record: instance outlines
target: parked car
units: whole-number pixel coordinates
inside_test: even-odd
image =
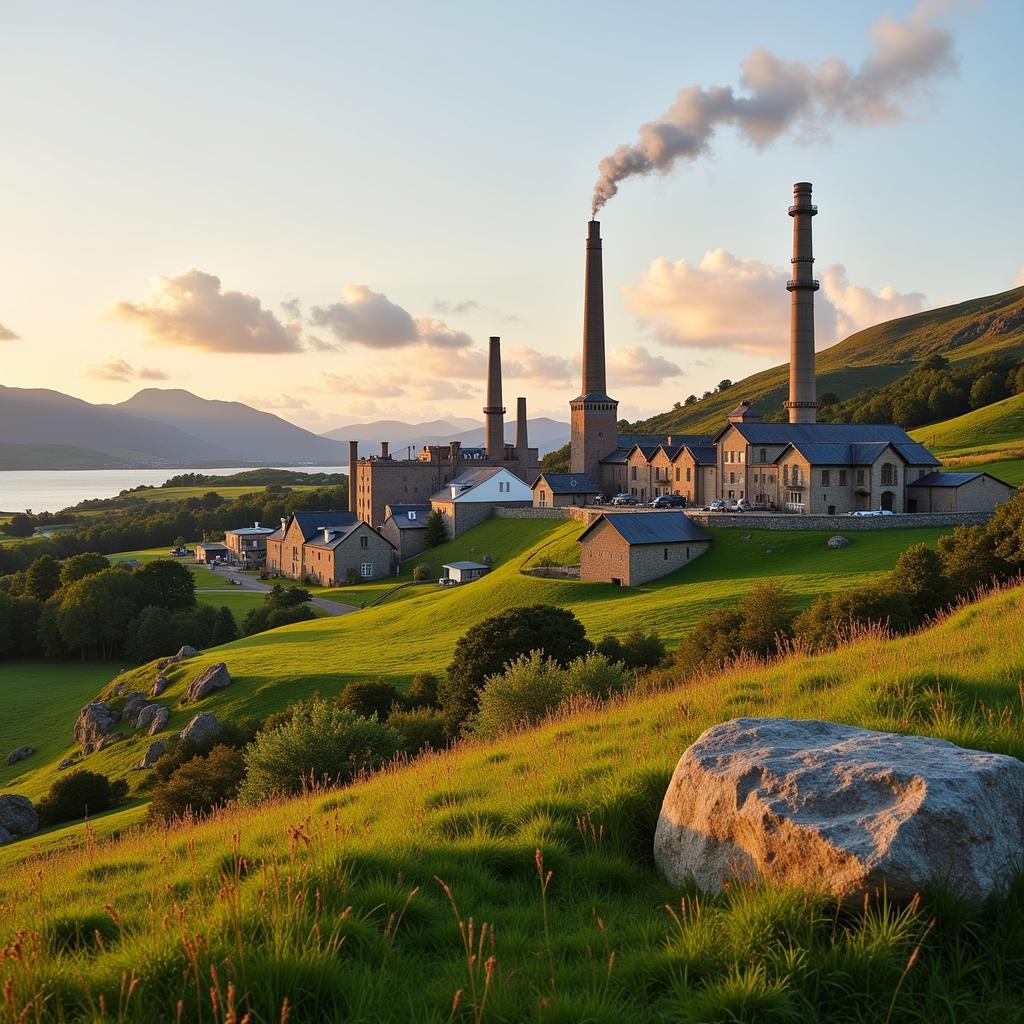
[[[847,515],[854,517],[869,517],[890,516],[894,515],[894,511],[882,509],[878,509],[876,510],[866,510],[852,511]]]
[[[681,495],[671,494],[665,494],[657,497],[652,501],[651,506],[656,509],[669,508],[678,508],[685,507],[686,503],[685,499]]]
[[[638,503],[636,497],[627,493],[622,493],[614,496],[611,500],[611,504],[614,506],[620,506],[637,505]]]
[[[728,505],[728,511],[733,512],[746,512],[751,510],[751,504],[745,499],[740,499]]]
[[[728,507],[727,503],[721,499],[716,499],[705,505],[703,511],[716,512],[725,511]]]

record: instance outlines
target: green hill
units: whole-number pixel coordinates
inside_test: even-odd
[[[842,401],[869,387],[882,387],[903,376],[928,355],[941,354],[954,363],[971,361],[983,356],[1001,354],[1024,357],[1024,287],[912,315],[870,327],[817,354],[817,393],[834,392]],[[653,433],[715,432],[721,428],[729,411],[742,399],[752,400],[764,415],[778,410],[788,395],[788,363],[745,378],[725,391],[691,405],[663,413],[635,425],[638,431]]]
[[[874,728],[911,731],[1022,756],[1020,696],[1024,589],[999,593],[918,635],[887,641],[874,637],[821,657],[793,656],[767,668],[741,667],[660,692],[561,716],[535,730],[418,759],[349,788],[252,808],[230,809],[205,822],[90,841],[76,850],[18,863],[41,839],[0,850],[1,1021],[236,1021],[249,1009],[254,1021],[467,1022],[814,1022],[1017,1021],[1024,978],[1024,885],[980,908],[940,892],[902,909],[885,904],[853,914],[810,892],[738,885],[719,897],[668,888],[652,865],[650,845],[661,799],[678,755],[708,726],[735,715],[823,718]],[[303,630],[288,629],[273,637],[278,654],[298,655],[313,672],[312,651],[340,670],[341,649],[318,624],[320,644],[308,649]],[[476,585],[433,602],[457,620],[485,589]],[[245,647],[221,652],[241,664]]]
[[[892,568],[900,552],[914,542],[935,543],[942,529],[899,529],[852,535],[853,543],[838,552],[826,549],[827,532],[713,530],[715,541],[710,552],[692,565],[643,587],[633,589],[521,575],[519,566],[537,561],[546,551],[559,552],[584,528],[577,522],[493,519],[428,555],[436,576],[443,561],[493,556],[493,572],[472,585],[445,590],[432,586],[410,588],[381,605],[338,618],[310,621],[258,635],[209,651],[166,673],[171,683],[165,698],[173,706],[168,730],[181,729],[198,709],[173,707],[191,679],[203,666],[224,660],[236,682],[205,701],[201,709],[228,719],[249,715],[263,717],[313,693],[336,694],[350,681],[382,677],[402,688],[419,671],[444,672],[458,637],[475,623],[508,607],[548,602],[574,610],[595,640],[609,634],[621,636],[635,628],[654,629],[673,647],[700,616],[713,607],[740,599],[756,581],[768,576],[780,579],[804,606],[821,593],[850,587]],[[58,761],[72,753],[71,728],[82,702],[78,696],[57,714],[37,723],[32,716],[0,716],[0,752],[28,742],[45,753],[10,767],[0,764],[0,788],[39,798],[54,781]],[[24,662],[0,664],[0,705],[15,692],[48,707],[54,702],[45,685],[46,665],[34,670]],[[149,738],[134,735],[87,758],[90,769],[135,780],[130,767],[139,760]],[[150,666],[119,675],[129,690],[149,691],[155,672]],[[356,601],[359,587],[346,596]]]
[[[1024,452],[1024,394],[1019,394],[946,421],[913,430],[910,435],[924,443],[940,458],[955,457],[966,459],[972,456],[991,457],[993,453],[1004,453],[1008,451]]]

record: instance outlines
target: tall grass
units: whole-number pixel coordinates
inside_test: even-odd
[[[767,665],[747,663],[670,688],[624,698],[604,707],[582,701],[535,729],[422,757],[338,791],[312,791],[292,800],[224,810],[208,820],[99,840],[51,856],[16,861],[17,846],[0,857],[0,1023],[58,1021],[281,1021],[595,1021],[1014,1021],[1024,1003],[1024,879],[986,906],[967,905],[952,891],[927,892],[905,907],[877,898],[855,913],[814,892],[739,883],[717,897],[667,887],[652,865],[651,846],[660,803],[675,761],[702,729],[733,715],[768,715],[825,718],[874,728],[908,730],[1019,756],[1024,755],[1024,591],[1008,590],[957,611],[918,635],[893,639],[872,635],[820,657],[798,652]]]

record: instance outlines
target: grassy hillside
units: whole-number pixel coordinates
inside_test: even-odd
[[[0,962],[1,1020],[236,1020],[225,1004],[252,1010],[257,1021],[391,1021],[698,1022],[716,1021],[941,1022],[1019,1021],[1024,978],[1024,884],[982,909],[939,893],[911,906],[845,914],[833,902],[808,892],[740,886],[716,898],[671,890],[652,867],[651,842],[660,802],[676,759],[702,729],[738,714],[807,717],[938,736],[969,746],[1024,756],[1019,682],[1024,669],[1024,591],[999,593],[917,636],[884,642],[875,637],[822,657],[795,656],[766,669],[742,666],[670,691],[630,698],[608,709],[585,708],[518,736],[424,758],[343,790],[227,813],[197,826],[132,834],[39,861],[19,863],[30,843],[0,850],[0,943],[24,936]]]
[[[910,372],[919,361],[938,352],[955,363],[995,354],[1024,356],[1024,288],[1017,289],[916,314],[868,328],[817,354],[817,394],[832,391],[843,401],[869,386],[881,387]],[[721,428],[729,411],[742,399],[752,400],[764,414],[777,410],[788,395],[788,363],[748,377],[727,390],[691,406],[665,412],[642,423],[638,429],[652,433],[715,432]]]
[[[912,436],[926,444],[939,458],[956,457],[966,460],[973,456],[990,457],[995,453],[1014,451],[1019,455],[1024,449],[1024,394],[1019,394],[946,421],[911,431]]]
[[[518,569],[548,547],[561,548],[584,529],[578,522],[493,519],[427,556],[434,569],[450,559],[494,557],[493,572],[472,585],[446,590],[428,586],[409,589],[377,607],[338,618],[302,623],[247,638],[205,653],[166,673],[171,685],[164,698],[173,706],[167,731],[180,730],[198,709],[173,707],[202,666],[224,660],[237,682],[204,702],[202,708],[224,718],[268,714],[315,692],[334,695],[352,680],[382,677],[402,687],[419,671],[444,672],[457,639],[475,622],[509,607],[544,602],[572,608],[593,638],[624,634],[634,628],[655,629],[673,647],[700,616],[713,607],[739,600],[759,578],[777,577],[806,605],[818,594],[850,587],[891,568],[901,550],[918,541],[932,543],[945,531],[934,529],[901,529],[851,535],[853,543],[838,552],[826,549],[827,532],[711,530],[716,539],[709,553],[690,566],[646,586],[631,589],[567,580],[543,579],[521,575]],[[71,728],[79,706],[66,706],[60,732],[65,745],[45,760],[34,758],[11,767],[0,766],[0,787],[35,797],[45,792],[56,776],[56,763],[71,752]],[[116,776],[131,775],[131,766],[140,759],[149,738],[135,735],[87,758],[90,769]],[[145,666],[118,677],[131,689],[149,691],[155,670]],[[8,692],[21,686],[19,669],[0,663],[0,707]],[[11,740],[36,745],[31,719],[10,730]],[[0,720],[0,741],[7,738],[7,728]]]

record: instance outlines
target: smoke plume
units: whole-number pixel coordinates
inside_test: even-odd
[[[919,3],[902,22],[887,15],[875,22],[868,31],[876,47],[858,68],[836,57],[814,65],[781,59],[765,49],[754,50],[740,65],[740,94],[730,86],[690,86],[681,90],[673,103],[660,118],[640,126],[636,143],[622,146],[601,160],[592,203],[594,214],[617,192],[623,179],[656,171],[667,175],[678,161],[694,161],[708,152],[717,128],[732,125],[754,146],[764,148],[786,133],[810,128],[821,134],[828,123],[866,124],[897,121],[903,117],[903,102],[955,68],[951,34],[933,24],[934,17],[946,6],[940,0]]]

